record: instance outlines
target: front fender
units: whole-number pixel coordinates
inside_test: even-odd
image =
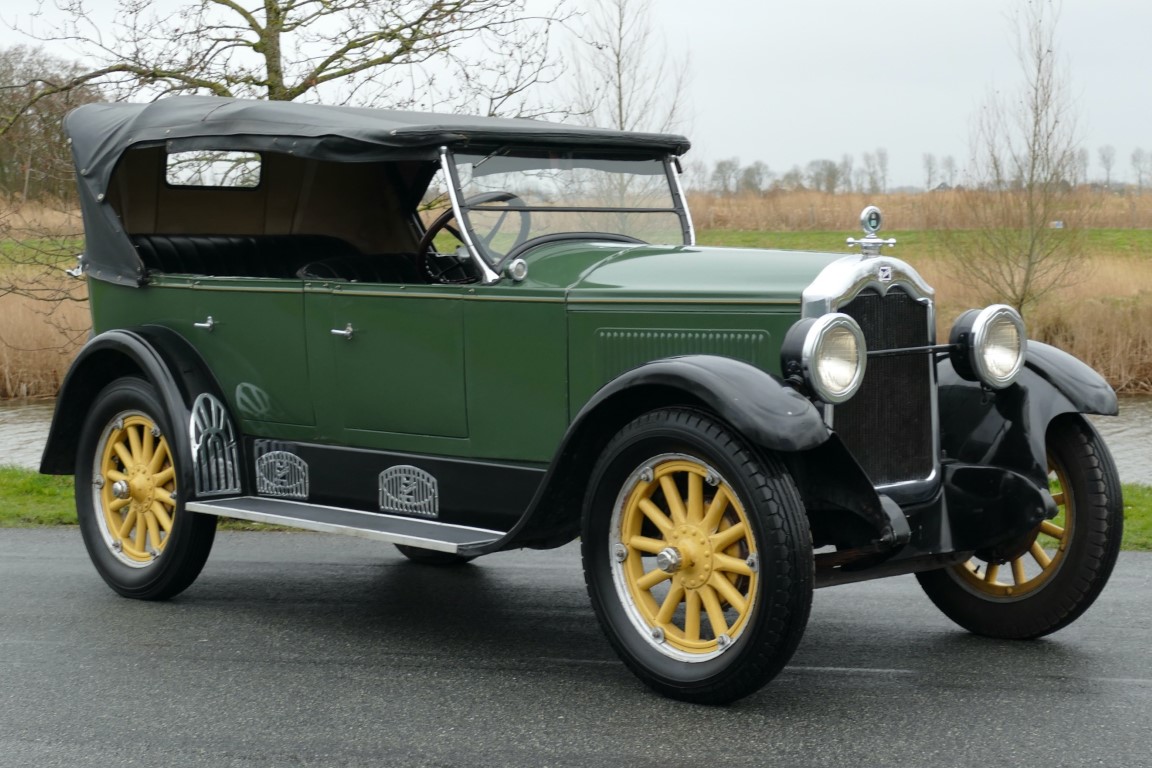
[[[581,409],[572,422],[570,433],[612,401],[630,392],[652,387],[675,390],[684,393],[727,422],[754,444],[770,450],[790,453],[815,448],[828,440],[830,433],[820,414],[808,399],[770,374],[747,363],[729,358],[707,355],[689,355],[653,361],[625,372],[602,387]]]
[[[94,337],[83,347],[70,368],[61,388],[39,471],[45,474],[73,474],[80,432],[95,397],[108,383],[123,376],[139,376],[155,386],[167,410],[176,441],[181,445],[189,445],[188,426],[192,402],[199,393],[210,392],[219,398],[219,388],[192,347],[174,331],[160,326],[145,326],[129,330],[112,330]]]
[[[1003,390],[991,391],[974,382],[961,379],[946,359],[937,367],[940,390],[941,446],[947,458],[970,464],[997,466],[1023,474],[1040,486],[1046,487],[1048,470],[1045,442],[1047,428],[1054,418],[1066,413],[1114,415],[1118,412],[1117,396],[1104,379],[1080,360],[1047,344],[1029,340],[1025,367],[1015,384]]]
[[[871,498],[877,498],[863,474],[831,434],[816,408],[807,399],[764,371],[737,360],[710,355],[690,355],[654,361],[625,372],[602,387],[576,414],[529,508],[513,530],[497,542],[485,547],[484,552],[521,546],[554,546],[576,536],[589,474],[606,444],[619,429],[644,412],[663,407],[690,407],[708,411],[728,423],[750,443],[759,448],[778,452],[792,467],[803,490],[829,479],[824,470],[834,465],[867,488]],[[849,481],[842,477],[827,483],[838,488]],[[877,511],[875,524],[879,527],[888,521]],[[844,459],[837,462],[815,460],[819,457]]]

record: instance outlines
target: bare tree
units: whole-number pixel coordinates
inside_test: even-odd
[[[625,130],[666,132],[678,130],[687,117],[683,100],[689,77],[688,59],[672,57],[652,26],[653,13],[650,0],[594,0],[579,34],[573,62],[575,113],[588,124]]]
[[[882,179],[882,175],[877,155],[866,151],[862,156],[865,185],[856,185],[868,194],[879,194],[883,191]]]
[[[422,108],[468,105],[469,110],[497,114],[525,115],[548,110],[530,98],[536,87],[553,81],[560,72],[548,57],[551,30],[569,16],[556,10],[534,15],[528,12],[528,0],[184,0],[180,6],[159,8],[141,0],[116,0],[112,33],[105,34],[82,0],[59,0],[62,22],[20,30],[40,41],[66,47],[94,67],[71,77],[37,79],[26,109],[44,97],[96,83],[115,98],[131,94],[153,96],[181,92],[281,100],[307,100]],[[0,133],[23,112],[23,108],[0,123]]]
[[[736,190],[740,175],[740,163],[738,158],[729,158],[715,162],[711,180],[711,187],[717,193],[723,195],[732,195]]]
[[[0,192],[20,201],[71,198],[74,188],[71,158],[61,126],[62,116],[75,106],[99,100],[102,95],[94,87],[84,87],[39,100],[14,129],[0,136]],[[77,76],[81,70],[78,65],[49,55],[42,49],[19,45],[0,50],[0,115],[12,114],[23,107],[33,94],[34,88],[30,83],[48,79],[67,79]]]
[[[760,194],[767,190],[772,181],[774,175],[763,161],[755,161],[741,170],[739,184],[739,191]]]
[[[1100,163],[1105,173],[1105,186],[1111,187],[1111,173],[1114,166],[1115,158],[1115,147],[1111,145],[1104,145],[1098,148],[1098,155]]]
[[[877,148],[875,155],[878,173],[879,191],[882,194],[886,193],[888,188],[889,158],[886,148]]]
[[[923,156],[923,165],[925,176],[925,189],[931,191],[937,183],[937,159],[935,155],[931,153],[925,153]]]
[[[1144,150],[1140,148],[1133,149],[1131,157],[1131,162],[1136,179],[1138,194],[1142,194],[1144,182],[1146,155]]]
[[[943,178],[943,182],[950,188],[954,187],[956,183],[956,179],[957,169],[955,159],[952,155],[947,155],[941,161],[941,173]]]
[[[1088,184],[1088,175],[1090,163],[1090,151],[1085,147],[1080,147],[1076,152],[1074,164],[1075,165],[1074,180],[1074,184]]]
[[[837,167],[838,177],[838,187],[841,192],[851,192],[853,187],[854,167],[854,159],[852,155],[848,154],[843,154],[840,162]]]
[[[1078,139],[1074,108],[1068,91],[1066,73],[1058,57],[1055,32],[1059,14],[1058,4],[1046,1],[1019,4],[1014,20],[1017,37],[1016,49],[1023,76],[1022,89],[1010,96],[992,93],[974,121],[971,184],[964,190],[963,203],[978,226],[974,232],[954,238],[953,249],[960,256],[963,275],[981,287],[987,298],[1008,303],[1024,312],[1044,296],[1065,283],[1080,264],[1082,247],[1076,225],[1079,211],[1073,185],[1077,170]]]

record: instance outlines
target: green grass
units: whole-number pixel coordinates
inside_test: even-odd
[[[71,477],[45,476],[30,470],[0,466],[0,527],[38,527],[76,524],[76,518]],[[1152,551],[1152,486],[1127,484],[1123,488],[1125,503],[1125,525],[1123,548],[1127,550]],[[290,530],[282,528],[249,523],[242,521],[222,520],[222,528],[229,530]]]

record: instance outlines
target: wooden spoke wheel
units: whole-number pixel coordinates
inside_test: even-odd
[[[583,521],[582,551],[589,594],[605,633],[621,658],[644,683],[670,697],[701,703],[726,703],[753,692],[777,674],[795,650],[806,624],[811,603],[813,562],[807,518],[792,480],[778,459],[752,451],[728,429],[705,414],[685,409],[665,409],[643,415],[622,429],[606,447],[593,473]]]
[[[123,378],[110,383],[97,397],[82,431],[76,469],[76,500],[81,530],[89,555],[101,576],[118,594],[141,599],[161,599],[173,596],[189,586],[201,570],[213,543],[216,517],[188,513],[183,507],[187,489],[180,488],[180,447],[169,438],[168,419],[153,386],[137,378]]]
[[[1107,582],[1119,552],[1123,525],[1123,507],[1119,480],[1109,452],[1094,428],[1080,415],[1068,415],[1053,422],[1047,433],[1049,488],[1060,511],[1056,517],[1039,525],[1019,540],[977,553],[971,560],[946,569],[918,574],[918,579],[927,596],[950,618],[973,633],[1002,638],[1029,639],[1052,633],[1075,620],[1091,605]]]

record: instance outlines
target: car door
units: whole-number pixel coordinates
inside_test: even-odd
[[[385,450],[406,450],[456,453],[460,448],[445,443],[458,443],[468,437],[462,300],[466,287],[446,286],[326,282],[305,282],[305,298],[309,367],[321,435],[344,445]]]

